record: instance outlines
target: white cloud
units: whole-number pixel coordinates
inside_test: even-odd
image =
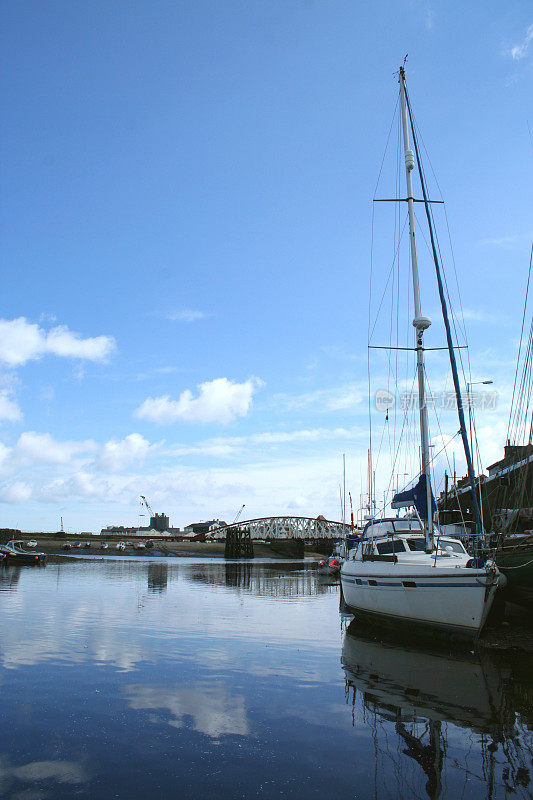
[[[178,445],[171,448],[168,452],[172,455],[180,457],[186,455],[205,455],[215,457],[223,457],[232,456],[255,447],[274,449],[281,445],[300,443],[304,445],[324,441],[340,440],[347,441],[367,436],[367,431],[365,427],[326,429],[328,428],[305,429],[290,431],[265,432],[239,437],[219,437],[210,439],[191,445]]]
[[[8,459],[12,449],[8,447],[1,442],[0,443],[0,468],[2,468]]]
[[[296,410],[308,407],[315,407],[321,412],[345,410],[360,410],[362,402],[367,398],[368,387],[364,381],[359,383],[326,389],[321,389],[297,395],[278,394],[274,398],[276,406],[283,405],[289,410]]]
[[[138,433],[133,433],[120,440],[112,439],[104,445],[98,459],[98,464],[101,469],[112,472],[119,471],[129,464],[134,463],[138,464],[142,463],[150,451],[159,446],[157,445],[152,445]]]
[[[511,57],[515,60],[519,60],[525,57],[527,53],[530,44],[533,39],[533,24],[527,28],[523,41],[519,44],[511,47],[510,52]]]
[[[480,240],[479,243],[482,246],[492,246],[504,248],[511,248],[515,245],[519,245],[521,246],[530,242],[532,233],[531,231],[525,231],[518,234],[513,234],[496,237]]]
[[[464,320],[475,322],[485,322],[494,318],[486,312],[480,309],[468,308],[464,308],[462,311],[462,316]]]
[[[180,322],[191,323],[207,317],[207,314],[201,311],[189,309],[182,309],[182,310],[168,314],[167,319]]]
[[[110,336],[102,336],[83,338],[78,334],[69,330],[66,326],[57,326],[48,331],[22,317],[11,320],[0,319],[0,361],[11,367],[19,366],[48,354],[64,357],[85,359],[91,361],[105,361],[115,349],[116,345],[114,338]]]
[[[15,504],[28,502],[32,496],[32,486],[26,482],[20,481],[16,481],[11,484],[0,488],[0,501],[7,503],[15,503]]]
[[[16,422],[22,420],[22,413],[16,401],[10,398],[10,397],[6,391],[0,393],[0,420],[5,420],[11,422]]]
[[[94,452],[97,446],[92,440],[80,441],[69,441],[61,442],[56,440],[48,433],[41,434],[30,431],[21,434],[13,451],[13,455],[16,460],[28,463],[68,464],[76,456],[83,453]]]
[[[134,416],[163,424],[173,422],[179,419],[195,422],[215,422],[223,424],[227,424],[237,417],[246,415],[250,408],[255,391],[263,385],[261,380],[253,377],[242,383],[237,383],[226,378],[219,378],[198,385],[199,393],[195,398],[190,390],[183,391],[178,400],[173,400],[167,395],[154,398],[150,397],[134,412]]]

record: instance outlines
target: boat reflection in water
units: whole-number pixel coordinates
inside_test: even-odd
[[[17,586],[20,580],[21,568],[14,566],[4,566],[3,563],[0,567],[0,592],[7,591],[5,592],[13,591]]]
[[[342,653],[342,663],[345,673],[347,702],[351,705],[353,726],[367,725],[371,727],[374,744],[376,795],[386,790],[389,797],[423,796],[424,788],[429,798],[469,795],[493,798],[508,795],[530,797],[533,747],[531,728],[533,721],[533,659],[525,654],[517,657],[516,666],[508,657],[502,662],[487,653],[454,653],[424,650],[390,642],[386,644],[364,637],[352,621],[346,632]],[[397,787],[391,787],[391,780],[397,780]],[[388,786],[377,786],[380,779]]]
[[[163,562],[161,563],[156,562],[148,564],[148,592],[161,593],[167,590],[169,574],[168,564]]]
[[[252,595],[277,599],[299,599],[337,591],[337,585],[321,581],[313,564],[301,562],[283,563],[274,561],[262,563],[227,562],[222,564],[196,564],[189,572],[189,580],[212,585],[218,585]]]

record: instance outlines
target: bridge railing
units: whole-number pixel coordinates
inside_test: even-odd
[[[225,538],[227,531],[233,528],[250,529],[251,539],[322,539],[341,538],[350,530],[349,526],[337,521],[304,517],[286,517],[278,516],[252,519],[226,525],[212,531],[211,535],[217,538]]]

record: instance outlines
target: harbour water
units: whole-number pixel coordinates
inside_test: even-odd
[[[226,563],[220,559],[68,560],[42,568],[0,568],[0,798],[18,798],[267,798],[532,797],[533,659],[529,656],[428,650],[402,643],[384,642],[354,628],[350,617],[339,612],[339,587],[322,581],[311,563]]]

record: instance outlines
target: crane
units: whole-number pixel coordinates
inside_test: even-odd
[[[244,508],[245,508],[245,504],[244,503],[237,513],[234,519],[232,524],[236,524],[236,523],[240,517]]]
[[[141,506],[145,506],[148,511],[149,511],[151,516],[154,516],[154,513],[149,503],[144,495],[140,495],[141,505]]]

